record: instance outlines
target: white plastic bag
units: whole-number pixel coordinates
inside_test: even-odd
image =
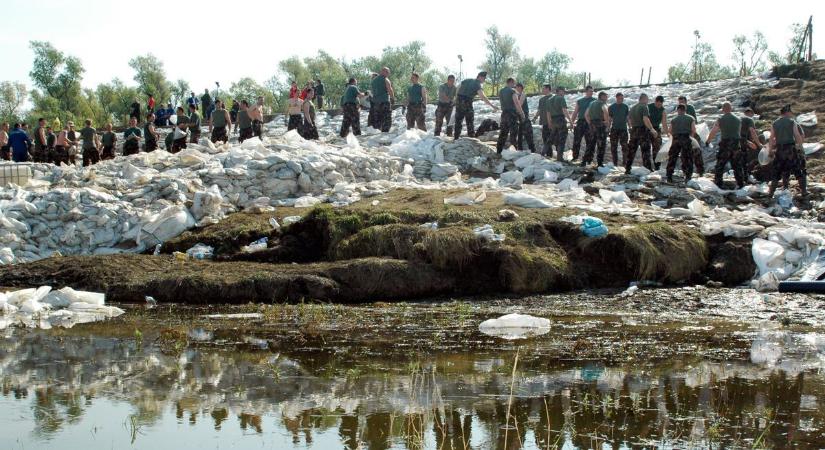
[[[758,160],[759,164],[764,166],[769,164],[773,161],[773,157],[770,153],[768,146],[763,146],[758,155]]]
[[[752,254],[754,261],[758,268],[761,276],[778,269],[783,268],[785,264],[784,255],[785,250],[780,244],[760,238],[755,238],[752,244]]]
[[[483,322],[479,325],[479,331],[486,335],[498,337],[509,340],[522,339],[545,334],[549,332],[551,324],[549,319],[514,313],[505,315],[495,319],[490,319]]]
[[[470,192],[466,192],[462,194],[455,196],[451,197],[447,197],[443,199],[444,204],[453,205],[472,205],[481,203],[486,200],[486,191],[481,191],[480,193]]]

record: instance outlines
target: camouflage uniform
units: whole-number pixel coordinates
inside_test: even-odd
[[[435,114],[435,126],[434,135],[438,137],[441,133],[442,125],[445,119],[448,125],[453,111],[453,103],[438,103]],[[446,128],[446,136],[453,136],[453,126],[449,125]]]
[[[341,137],[346,137],[351,127],[353,135],[357,136],[361,135],[360,124],[360,116],[359,105],[352,103],[343,104],[343,119],[340,134]]]
[[[598,146],[598,152],[596,158],[598,166],[603,166],[604,158],[606,147],[607,130],[604,121],[598,120],[592,120],[588,127],[588,133],[585,153],[582,159],[582,166],[591,163],[597,146]]]
[[[628,141],[629,137],[626,129],[611,129],[609,134],[610,142],[610,148],[613,165],[620,168],[620,164],[618,156],[618,147],[621,146],[623,155],[625,153],[628,147]]]
[[[509,135],[510,144],[514,146],[516,145],[520,122],[520,118],[516,112],[512,110],[503,110],[501,113],[501,118],[500,129],[496,147],[498,153],[502,153],[506,141]]]
[[[83,150],[83,165],[84,167],[98,163],[100,160],[100,154],[97,148],[89,148]]]
[[[674,136],[674,140],[668,153],[668,160],[666,168],[667,178],[670,182],[674,173],[677,161],[681,155],[682,166],[681,167],[686,181],[692,177],[694,163],[693,158],[692,142],[689,134],[679,134]]]
[[[103,160],[114,159],[115,155],[114,154],[114,147],[112,146],[104,146],[102,151],[101,158]]]
[[[549,125],[545,124],[541,124],[541,136],[543,148],[542,151],[542,155],[547,156],[552,153],[552,145],[551,138],[552,132]]]
[[[289,115],[288,122],[287,130],[289,131],[294,129],[298,129],[301,126],[302,122],[302,115],[298,114],[292,114],[294,115]]]
[[[224,142],[228,142],[228,137],[227,133],[226,126],[217,126],[213,128],[211,135],[211,143],[215,143],[219,141]]]
[[[551,118],[551,130],[548,143],[548,154],[552,155],[552,150],[549,146],[551,143],[556,146],[557,160],[559,161],[563,161],[563,156],[567,140],[568,132],[567,121],[564,116],[555,116]]]
[[[656,169],[657,171],[660,167],[660,163],[655,163],[658,153],[662,146],[663,141],[661,133],[661,127],[654,127],[654,128],[658,134],[656,138],[652,139],[651,143],[652,149],[652,158],[655,170]]]
[[[426,132],[425,117],[426,105],[422,104],[412,104],[407,107],[406,115],[407,129],[411,129],[415,127]]]
[[[582,139],[587,139],[587,136],[589,136],[589,127],[585,119],[582,118],[577,120],[574,130],[573,151],[573,159],[575,160],[579,158],[581,143]]]
[[[484,119],[478,128],[475,132],[475,136],[481,136],[491,131],[495,131],[500,129],[499,123],[492,119]]]
[[[740,139],[723,139],[719,142],[719,146],[717,154],[717,159],[714,172],[714,181],[717,186],[721,188],[723,181],[723,176],[726,166],[729,161],[733,170],[737,186],[740,188],[744,187],[745,182],[744,173],[744,168],[741,163],[742,159],[740,144]]]
[[[158,147],[157,140],[153,139],[146,139],[144,146],[144,151],[149,152],[156,150]]]
[[[772,193],[776,188],[779,180],[781,179],[785,188],[789,186],[790,177],[791,173],[795,176],[803,192],[807,191],[807,177],[804,153],[798,150],[795,144],[778,144],[773,164],[773,176],[770,188]]]
[[[34,162],[38,162],[42,163],[49,162],[50,156],[49,158],[49,153],[45,144],[36,143],[34,147],[34,151],[32,153],[32,159]]]
[[[459,96],[457,98],[455,112],[455,119],[454,138],[460,138],[462,126],[462,121],[466,119],[467,131],[467,137],[474,137],[474,117],[473,100],[470,98]]]
[[[623,156],[626,172],[629,173],[632,168],[632,164],[635,159],[637,149],[641,146],[641,151],[643,166],[653,171],[653,167],[651,157],[651,145],[652,135],[646,127],[633,127],[627,149]]]
[[[392,113],[391,106],[389,102],[382,102],[374,104],[375,112],[375,128],[379,129],[383,132],[389,132],[392,122]]]
[[[249,128],[241,128],[239,131],[239,141],[241,144],[244,140],[249,139],[253,137],[253,131],[252,127],[247,127]],[[173,146],[174,148],[174,143]]]
[[[67,147],[61,145],[57,145],[55,148],[55,153],[52,161],[55,165],[59,165],[62,163],[68,164],[69,159]],[[35,162],[39,162],[36,159]]]
[[[199,140],[201,134],[200,129],[194,130],[193,128],[190,133],[190,143],[196,144],[200,141]],[[184,147],[181,148],[185,148],[185,145]]]
[[[526,116],[519,124],[519,129],[517,143],[517,149],[522,150],[524,141],[526,141],[528,149],[532,152],[535,153],[536,150],[534,140],[533,132],[532,123]]]
[[[125,141],[123,145],[123,155],[126,156],[133,155],[139,153],[139,144],[135,139],[130,139]],[[185,143],[185,136],[184,138],[183,137]]]
[[[262,135],[262,125],[263,125],[262,121],[256,119],[252,121],[252,129],[253,135],[260,138]]]
[[[173,144],[170,153],[176,153],[180,151],[181,150],[186,148],[186,136],[184,136],[180,138],[173,141]]]
[[[701,147],[701,142],[698,148],[692,148],[694,164],[696,168],[696,172],[701,176],[704,174],[705,170],[703,153]],[[698,143],[700,140],[699,135],[695,135],[694,138]]]
[[[299,130],[300,134],[304,139],[311,140],[315,140],[319,139],[319,134],[317,128],[314,124],[311,124],[307,121],[305,119],[300,129]]]
[[[367,117],[368,126],[374,128],[378,128],[376,127],[375,102],[374,104],[370,98],[369,103],[370,107],[368,113],[368,119]]]

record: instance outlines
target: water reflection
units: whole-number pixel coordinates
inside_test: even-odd
[[[337,362],[330,355],[247,352],[213,348],[190,348],[177,357],[163,354],[151,346],[137,347],[133,341],[96,337],[56,337],[44,332],[20,333],[0,341],[0,373],[2,377],[2,409],[13,412],[0,419],[0,448],[88,448],[90,437],[115,443],[114,448],[145,448],[158,442],[166,449],[172,441],[181,444],[209,443],[210,448],[240,436],[257,435],[289,447],[368,449],[564,448],[691,447],[825,447],[825,378],[821,373],[822,355],[813,351],[784,348],[781,359],[768,363],[700,361],[690,364],[672,360],[648,367],[605,366],[599,362],[560,364],[528,359],[516,382],[509,429],[505,429],[512,358],[507,355],[434,354],[424,361],[369,361],[346,369],[343,376],[328,376],[328,366]]]

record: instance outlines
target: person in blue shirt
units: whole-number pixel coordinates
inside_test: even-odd
[[[166,114],[166,110],[161,106],[155,113],[155,119],[154,123],[156,127],[159,127],[166,126],[167,120]]]
[[[11,147],[12,153],[12,158],[14,162],[24,162],[29,160],[29,155],[28,150],[31,145],[31,141],[29,137],[20,127],[20,123],[15,123],[12,131],[9,135],[8,145]]]
[[[190,96],[187,100],[187,104],[189,105],[193,105],[195,106],[195,110],[197,110],[197,106],[198,102],[195,96],[194,92],[190,92]]]
[[[168,103],[165,111],[166,123],[167,127],[169,124],[169,118],[176,113],[171,103]]]

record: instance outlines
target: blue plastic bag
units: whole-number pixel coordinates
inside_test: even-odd
[[[586,217],[583,221],[580,229],[586,236],[591,237],[600,237],[608,234],[608,228],[604,224],[602,220],[594,217]]]

